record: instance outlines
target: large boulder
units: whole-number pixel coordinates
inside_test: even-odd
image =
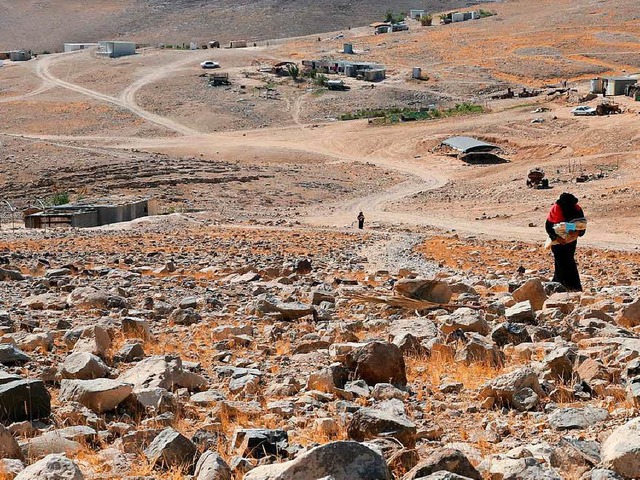
[[[22,275],[20,271],[8,268],[0,268],[0,281],[10,281],[8,280],[20,281],[24,280],[24,276]]]
[[[0,423],[9,423],[23,421],[29,421],[48,417],[51,413],[51,398],[42,381],[38,380],[16,380],[0,385]]]
[[[6,365],[8,366],[17,364],[24,363],[30,360],[29,356],[28,356],[18,348],[12,344],[4,343],[0,343],[0,364]]]
[[[401,279],[396,282],[394,286],[395,293],[405,297],[437,303],[445,304],[449,303],[454,292],[447,283],[439,280],[423,279],[417,278],[415,279]]]
[[[620,325],[626,328],[632,328],[640,325],[640,297],[633,302],[624,305],[619,311],[614,320]]]
[[[99,325],[95,325],[84,329],[73,348],[73,353],[86,352],[91,353],[102,358],[106,356],[111,346],[111,338],[107,330],[103,327]]]
[[[232,473],[230,467],[220,455],[216,452],[209,450],[201,455],[196,465],[194,474],[195,480],[231,480]]]
[[[147,320],[143,318],[133,317],[124,317],[121,322],[122,322],[122,332],[125,336],[129,337],[133,337],[145,340],[149,340],[152,339],[152,335],[149,324]]]
[[[149,446],[145,449],[144,454],[153,466],[159,466],[163,468],[168,468],[178,467],[183,469],[187,469],[193,464],[195,455],[197,450],[195,444],[190,440],[178,432],[171,428],[167,428],[156,436]]]
[[[488,338],[474,332],[470,332],[465,335],[466,344],[456,353],[454,360],[457,362],[462,362],[468,365],[476,363],[481,363],[495,367],[502,366],[504,362],[504,353]]]
[[[407,385],[406,369],[403,356],[398,346],[387,342],[375,341],[367,344],[359,348],[352,353],[349,367],[355,371],[355,375],[366,382],[370,385],[374,385],[378,383],[390,383],[394,385],[403,387]]]
[[[357,442],[337,441],[316,447],[298,456],[295,460],[278,464],[260,466],[250,471],[244,476],[244,480],[314,480],[330,478],[334,480],[391,480],[392,476],[384,459],[381,455],[368,447]]]
[[[613,470],[620,475],[628,479],[638,478],[640,474],[640,417],[637,417],[614,430],[604,443],[602,447],[602,461],[604,466]]]
[[[76,379],[87,380],[106,377],[109,371],[108,366],[98,357],[88,352],[72,353],[66,357],[60,369],[61,376],[66,379]]]
[[[528,300],[535,311],[541,310],[547,298],[543,282],[538,278],[532,278],[525,282],[524,284],[514,291],[512,295],[516,302],[523,302]]]
[[[261,294],[256,301],[255,309],[258,313],[263,314],[275,313],[280,315],[281,319],[287,321],[291,321],[310,315],[316,315],[316,309],[314,305],[304,304],[300,302],[284,302],[271,295]]]
[[[548,419],[551,426],[558,430],[582,429],[603,422],[610,416],[606,409],[587,406],[583,408],[560,408],[554,411],[550,414]]]
[[[444,334],[448,334],[460,329],[465,332],[475,332],[481,335],[488,335],[490,331],[490,327],[486,320],[483,312],[478,310],[474,310],[470,308],[465,307],[457,309],[449,315],[444,315],[437,318],[439,321],[443,322],[441,329]]]
[[[562,477],[552,468],[546,465],[541,461],[533,457],[517,458],[513,458],[503,455],[494,455],[489,460],[489,474],[488,478],[496,480],[498,479],[519,480],[562,480]]]
[[[132,393],[133,389],[132,385],[115,380],[107,379],[97,379],[93,380],[62,380],[59,397],[60,401],[72,401],[80,403],[96,413],[103,413],[113,410]]]
[[[207,383],[205,379],[195,373],[184,370],[180,357],[171,355],[149,357],[139,362],[132,368],[118,377],[119,381],[134,385],[134,392],[151,389],[161,388],[171,391],[181,387],[191,390],[199,390],[206,386]]]
[[[14,480],[83,480],[84,476],[79,468],[73,461],[62,455],[56,454],[51,454],[28,467],[18,474]]]
[[[492,399],[494,404],[506,406],[513,406],[514,402],[514,395],[524,389],[530,389],[541,398],[545,396],[543,391],[540,385],[538,377],[534,371],[529,367],[525,367],[499,376],[483,385],[479,393],[480,400]]]
[[[443,448],[435,451],[429,457],[422,461],[403,477],[403,480],[417,480],[441,471],[446,471],[475,480],[482,480],[482,476],[471,463],[467,457],[459,450],[448,448]]]
[[[260,459],[270,455],[273,455],[278,457],[287,456],[288,439],[288,435],[286,431],[277,429],[237,429],[234,433],[230,446],[232,451],[242,457]]]
[[[100,309],[123,308],[128,308],[128,303],[126,299],[117,295],[114,295],[104,290],[99,290],[92,287],[79,287],[72,291],[67,298],[67,303],[77,308],[84,309]]]
[[[358,441],[362,441],[374,439],[382,436],[395,438],[408,448],[415,447],[417,429],[415,424],[404,416],[390,410],[385,410],[370,408],[360,408],[353,416],[347,428],[347,433],[350,439]]]
[[[57,431],[50,431],[28,440],[28,442],[23,446],[23,450],[26,456],[31,459],[38,459],[51,454],[63,454],[71,456],[75,455],[83,449],[83,444],[72,438],[68,438]]]
[[[535,323],[535,315],[534,310],[530,301],[529,300],[525,300],[514,305],[506,309],[505,314],[507,321],[514,323],[522,323],[531,324]]]

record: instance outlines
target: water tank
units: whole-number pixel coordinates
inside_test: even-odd
[[[421,79],[422,75],[422,72],[421,67],[413,67],[412,74],[412,78],[415,79]]]

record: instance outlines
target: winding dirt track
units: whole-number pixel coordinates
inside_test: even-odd
[[[135,103],[135,93],[143,86],[157,80],[170,73],[184,64],[185,60],[162,67],[152,74],[144,77],[127,88],[119,98],[113,97],[60,79],[56,77],[51,73],[50,68],[55,61],[60,58],[60,55],[51,55],[37,61],[36,74],[45,82],[50,85],[64,88],[90,97],[97,100],[117,106],[130,112],[140,117],[149,122],[180,134],[185,135],[199,135],[200,133],[190,128],[166,118],[143,109]]]

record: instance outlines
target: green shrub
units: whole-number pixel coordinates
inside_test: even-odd
[[[432,24],[433,18],[431,14],[429,14],[422,17],[421,16],[420,22],[422,26],[431,26]]]
[[[319,86],[324,86],[328,80],[327,76],[323,74],[316,74],[316,76],[314,78],[314,83]]]
[[[47,203],[50,205],[55,206],[68,204],[70,201],[70,197],[69,193],[65,191],[63,192],[62,192],[58,191],[60,192],[56,192],[48,199]]]
[[[469,103],[455,104],[455,107],[443,110],[433,109],[416,109],[392,107],[385,109],[367,109],[350,112],[340,115],[340,119],[344,121],[360,119],[385,118],[388,123],[396,123],[401,121],[422,120],[470,114],[482,113],[484,110],[482,106]]]

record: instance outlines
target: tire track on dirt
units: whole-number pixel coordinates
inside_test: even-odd
[[[99,101],[111,104],[128,111],[136,115],[149,122],[185,136],[196,136],[202,133],[180,124],[165,117],[150,112],[139,107],[135,102],[135,92],[143,86],[156,78],[153,74],[145,77],[133,84],[134,88],[130,88],[124,98],[116,98],[60,79],[51,73],[50,69],[53,64],[59,57],[55,56],[39,60],[36,69],[36,74],[50,85],[61,87],[90,97]],[[160,69],[164,76],[175,68],[173,64]],[[177,62],[180,65],[185,62]]]

